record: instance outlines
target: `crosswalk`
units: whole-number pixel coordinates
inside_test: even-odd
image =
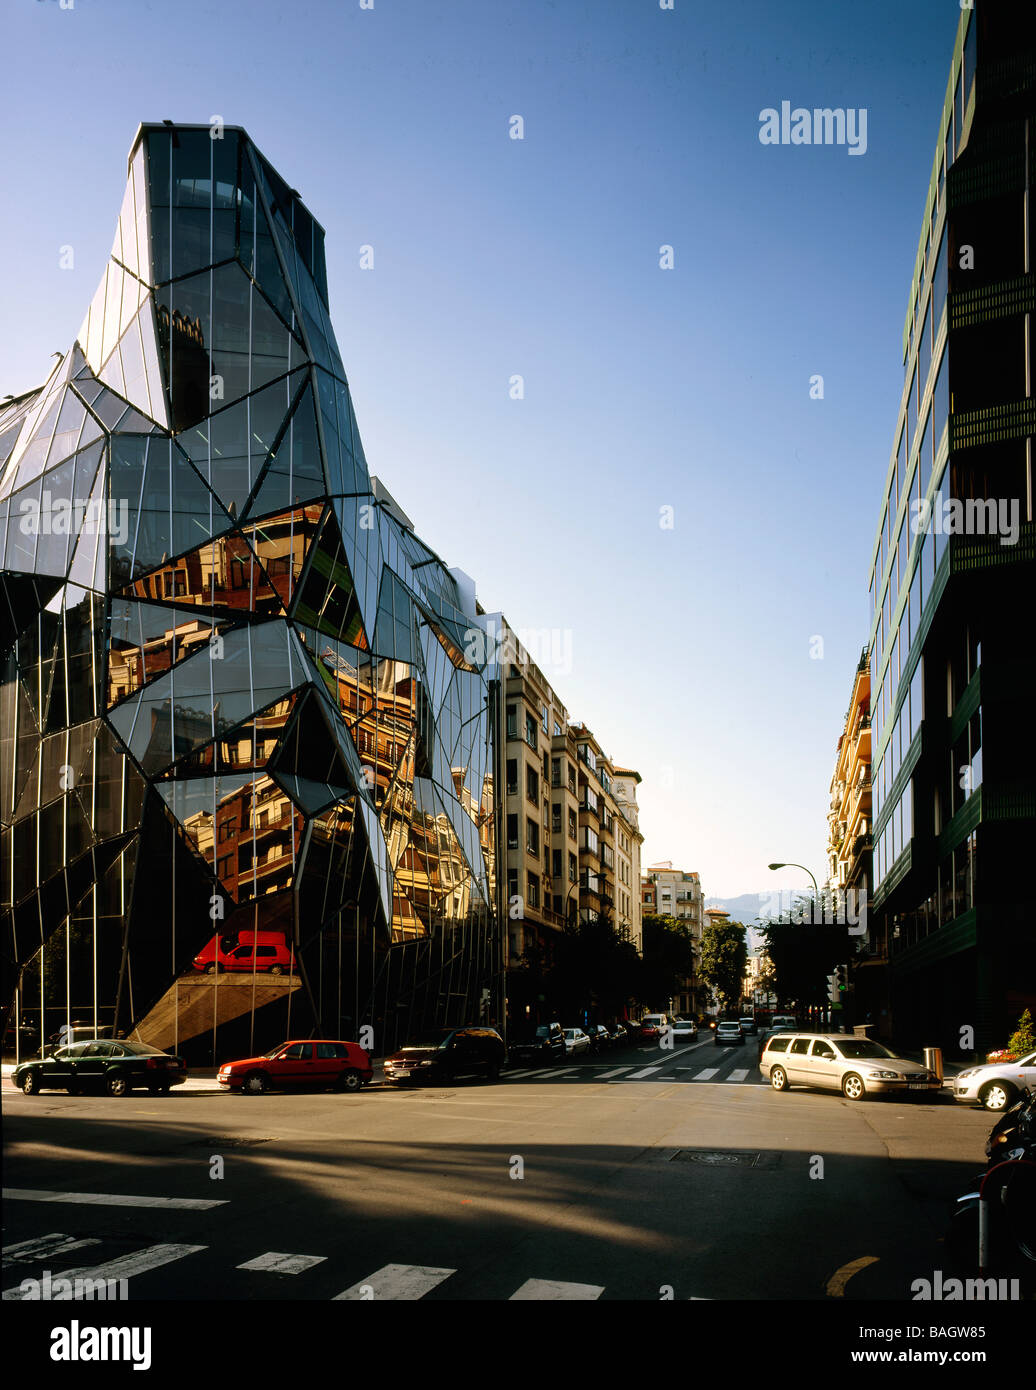
[[[130,1281],[183,1260],[217,1256],[212,1247],[200,1244],[154,1244],[89,1265],[55,1270],[65,1256],[82,1247],[104,1245],[105,1237],[78,1240],[67,1234],[54,1232],[3,1247],[6,1288],[1,1295],[4,1302],[44,1299],[134,1299]],[[459,1272],[456,1268],[397,1263],[389,1263],[377,1268],[337,1293],[327,1294],[328,1270],[323,1268],[324,1291],[307,1295],[322,1301],[418,1301],[445,1285]],[[606,1293],[606,1286],[566,1279],[530,1277],[522,1281],[508,1296],[508,1301],[597,1301]],[[258,1276],[300,1276],[329,1263],[325,1255],[265,1252],[231,1267]],[[266,1296],[262,1285],[256,1287],[258,1296]],[[226,1272],[216,1272],[215,1278],[223,1279]],[[197,1269],[192,1267],[192,1278],[197,1278]]]
[[[501,1081],[533,1081],[551,1083],[578,1080],[585,1083],[672,1082],[697,1082],[701,1083],[767,1085],[755,1068],[738,1066],[725,1071],[722,1064],[716,1066],[692,1065],[667,1060],[646,1065],[630,1064],[614,1067],[603,1064],[589,1064],[557,1070],[550,1068],[528,1068],[504,1071]]]

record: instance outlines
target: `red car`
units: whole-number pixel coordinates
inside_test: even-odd
[[[288,1040],[263,1056],[225,1063],[219,1069],[217,1080],[221,1086],[249,1094],[261,1094],[270,1089],[329,1088],[339,1091],[356,1091],[371,1081],[373,1073],[369,1054],[357,1044],[338,1040],[307,1040]]]

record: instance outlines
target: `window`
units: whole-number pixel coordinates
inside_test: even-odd
[[[568,876],[570,884],[578,882],[578,864],[576,855],[569,853],[568,858]]]
[[[529,853],[537,857],[539,854],[539,828],[535,821],[531,819],[527,819],[526,826],[527,833],[526,838],[526,848]]]
[[[586,849],[595,854],[599,853],[599,842],[597,834],[593,830],[588,827],[584,827],[581,842],[582,848]]]
[[[574,840],[577,838],[577,817],[574,809],[569,808],[568,813],[568,837]]]
[[[518,818],[517,814],[508,814],[507,819],[507,847],[510,849],[518,849]]]
[[[949,414],[948,369],[947,363],[948,353],[944,350],[940,362],[933,394],[932,416],[934,425],[933,432],[933,455],[938,449]]]
[[[558,788],[561,784],[561,761],[559,757],[555,757],[551,759],[551,787]]]
[[[563,872],[562,855],[562,851],[558,849],[552,850],[552,877],[556,879],[560,878]]]
[[[570,791],[574,793],[576,792],[576,773],[574,765],[568,762],[568,783]]]
[[[554,803],[552,806],[552,812],[551,829],[553,834],[561,834],[562,830],[562,807],[560,803]]]
[[[915,370],[910,383],[907,401],[907,428],[906,435],[908,442],[908,450],[912,443],[917,423],[917,375]]]
[[[539,795],[539,777],[534,767],[526,766],[526,799],[538,805]]]
[[[517,713],[516,706],[509,704],[506,708],[506,736],[509,740],[518,738],[517,725]]]
[[[562,737],[563,731],[560,723],[555,720],[553,726],[553,737]]]
[[[532,714],[527,711],[525,715],[525,740],[529,746],[536,750],[538,749],[538,744],[536,720]]]
[[[527,900],[529,906],[534,909],[538,909],[540,902],[540,883],[538,875],[530,873],[527,876],[528,891]]]
[[[790,1050],[791,1053],[797,1055],[803,1055],[807,1053],[811,1039],[805,1038],[797,1038],[793,1040]]]
[[[545,734],[549,734],[549,714],[547,706],[541,706],[541,725],[542,729]]]
[[[507,795],[516,795],[518,791],[518,784],[517,759],[508,759],[506,763],[506,773]]]
[[[831,1060],[835,1060],[835,1054],[831,1045],[823,1040],[815,1040],[813,1045],[812,1056]]]

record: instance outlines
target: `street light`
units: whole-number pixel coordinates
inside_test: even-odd
[[[813,883],[816,894],[819,899],[820,893],[816,878],[810,870],[803,865],[788,862],[790,863],[769,863],[768,868],[772,871],[778,870],[787,867],[797,867],[808,873]]]

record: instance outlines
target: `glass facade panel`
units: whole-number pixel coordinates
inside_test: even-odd
[[[40,605],[21,616],[0,684],[0,790],[7,899],[43,929],[8,937],[17,975],[40,996],[47,1033],[83,1006],[116,1027],[205,1064],[258,1051],[294,1033],[352,1038],[368,1022],[386,1051],[422,1027],[472,1021],[498,982],[491,672],[466,646],[468,601],[445,566],[374,492],[328,310],[322,230],[242,133],[145,126],[133,161],[110,262],[71,357],[28,441],[29,485],[3,502],[4,571],[39,580]],[[19,525],[22,501],[38,502],[45,482],[53,503],[77,512],[111,499],[110,525],[29,535]],[[182,1007],[181,975],[200,987],[219,971],[247,970],[257,987],[244,1015],[210,992],[201,1010]],[[66,972],[43,959],[69,932],[80,945]],[[0,406],[0,447],[22,431],[9,406]],[[262,965],[242,933],[267,933]],[[211,911],[214,885],[225,914],[217,931]],[[127,271],[154,267],[150,291]],[[61,787],[61,769],[75,769],[74,796]],[[527,830],[538,855],[541,807]],[[541,893],[539,872],[527,876],[530,901]],[[66,883],[79,894],[71,918]],[[76,588],[58,589],[67,569]]]

